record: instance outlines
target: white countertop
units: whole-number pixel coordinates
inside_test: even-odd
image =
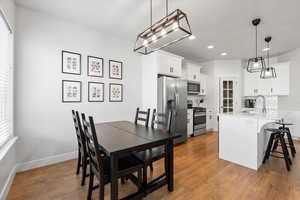
[[[279,120],[284,117],[283,116],[282,113],[281,113],[277,111],[270,111],[266,113],[248,113],[244,112],[226,113],[219,113],[219,116],[229,116],[234,117],[247,118],[251,118],[265,120]]]

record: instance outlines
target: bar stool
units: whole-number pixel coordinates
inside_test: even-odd
[[[291,134],[290,129],[286,126],[290,126],[295,124],[289,123],[287,123],[282,120],[278,122],[275,123],[279,125],[280,125],[279,129],[282,130],[283,133],[286,134],[288,142],[289,145],[287,146],[290,150],[293,157],[295,157],[296,151],[296,150]],[[278,141],[277,143],[275,143],[273,148],[275,151],[278,145]]]
[[[278,129],[268,128],[270,129],[265,129],[266,132],[270,132],[271,133],[267,148],[263,161],[263,165],[265,163],[267,159],[269,159],[270,156],[278,158],[283,158],[285,161],[286,167],[288,171],[290,171],[290,167],[292,164],[292,162],[290,158],[288,149],[284,139],[284,132],[282,129]],[[282,152],[275,150],[277,149],[275,149],[271,147],[277,143],[278,144],[279,142],[282,148]],[[275,153],[282,154],[283,156],[283,157],[272,154],[270,153]]]

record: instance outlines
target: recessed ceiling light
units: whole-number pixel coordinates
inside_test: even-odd
[[[215,48],[214,47],[213,45],[210,45],[206,48],[211,49]]]
[[[264,48],[263,51],[269,51],[271,49],[268,47],[266,48]]]
[[[188,39],[192,40],[196,39],[196,36],[192,35],[188,37],[190,38]]]
[[[227,54],[228,53],[225,52],[221,53],[221,56],[226,56]]]

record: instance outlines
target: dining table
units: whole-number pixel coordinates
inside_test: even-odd
[[[127,121],[113,121],[115,122],[96,123],[95,126],[99,144],[110,157],[111,172],[111,200],[118,200],[118,180],[116,175],[118,168],[118,159],[123,156],[129,154],[133,152],[141,151],[149,149],[160,146],[165,146],[166,152],[165,151],[166,167],[166,177],[156,184],[146,187],[136,193],[132,195],[132,199],[141,198],[161,187],[168,184],[168,191],[171,192],[174,190],[174,160],[173,156],[174,143],[174,139],[180,137],[180,135],[162,130],[144,126]]]

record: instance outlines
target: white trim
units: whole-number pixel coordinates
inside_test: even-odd
[[[75,152],[71,152],[57,155],[47,157],[42,159],[36,160],[31,161],[23,163],[19,163],[17,168],[17,172],[21,172],[36,168],[37,168],[53,164],[69,160],[74,159],[78,157],[78,153],[77,151],[73,151]]]
[[[0,152],[0,161],[3,159],[9,150],[14,144],[16,142],[18,138],[19,137],[14,137],[12,138],[5,143],[3,147],[1,147]]]
[[[15,165],[11,171],[6,181],[2,190],[1,192],[0,190],[0,199],[2,200],[6,199],[7,196],[10,189],[15,176],[16,175],[17,165]]]

